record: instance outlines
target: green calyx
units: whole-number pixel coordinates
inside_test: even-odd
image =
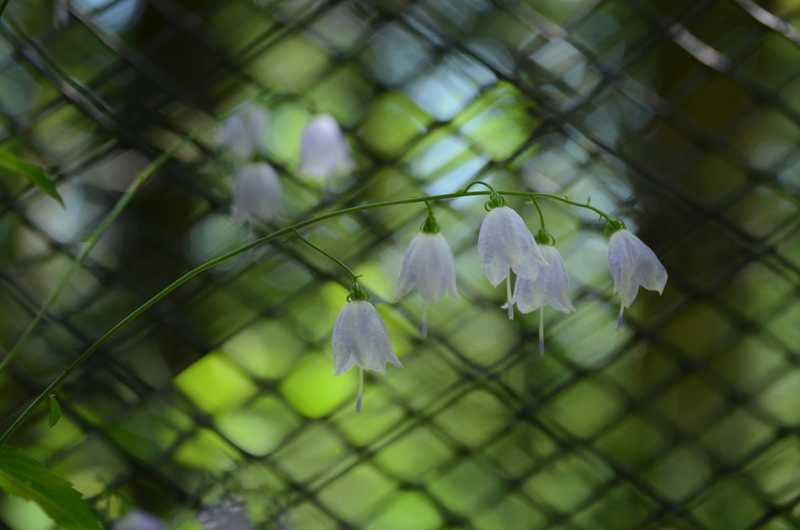
[[[354,282],[353,287],[347,297],[347,302],[360,301],[364,301],[368,300],[368,295],[364,289],[360,285],[356,279]]]
[[[486,211],[489,211],[496,208],[505,206],[505,201],[501,194],[492,189],[490,194],[489,199],[485,204],[484,207]]]
[[[428,208],[428,213],[424,222],[421,226],[420,229],[421,232],[429,234],[435,234],[440,231],[439,226],[432,209],[429,203],[425,203]]]
[[[540,228],[535,237],[536,242],[541,245],[548,245],[555,246],[556,242],[555,238],[548,232],[544,228]]]
[[[626,225],[621,219],[617,218],[610,218],[607,222],[605,229],[606,236],[610,236],[614,233],[620,230],[626,229]]]

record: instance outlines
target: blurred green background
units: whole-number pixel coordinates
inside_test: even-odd
[[[220,118],[250,100],[270,114],[263,153],[281,176],[289,219],[303,219],[327,208],[457,190],[477,178],[501,188],[564,193],[619,215],[658,253],[671,275],[663,297],[643,291],[618,332],[602,227],[594,216],[550,202],[542,207],[568,265],[577,312],[566,316],[547,310],[547,355],[537,355],[535,314],[509,321],[499,307],[506,294],[483,279],[475,246],[483,199],[462,199],[436,208],[443,233],[457,254],[460,296],[430,310],[430,337],[419,337],[422,301],[415,296],[396,302],[395,287],[404,249],[424,219],[424,207],[410,206],[374,210],[317,225],[306,234],[363,274],[404,366],[368,380],[363,413],[353,413],[356,372],[334,378],[329,334],[346,297],[346,279],[334,265],[289,238],[227,263],[183,288],[115,338],[58,392],[65,418],[51,430],[43,409],[12,440],[76,485],[108,524],[138,509],[189,529],[198,511],[233,504],[245,507],[254,528],[309,529],[800,529],[800,239],[800,2],[793,0],[377,0],[11,0],[0,26],[0,148],[45,165],[57,178],[64,209],[16,175],[0,170],[0,347],[8,349],[58,281],[90,232],[146,163],[191,130],[198,135],[144,189],[102,241],[9,371],[0,375],[0,422],[6,425],[26,402],[94,339],[177,275],[253,236],[231,218],[232,174],[214,146]],[[321,186],[297,173],[302,130],[311,116],[330,112],[344,128],[357,162],[357,171]],[[46,530],[52,526],[34,504],[0,496],[0,530]],[[512,202],[535,231],[539,222],[531,204]]]

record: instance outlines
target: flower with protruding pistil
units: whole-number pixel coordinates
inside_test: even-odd
[[[554,246],[542,243],[540,247],[546,263],[540,266],[537,277],[533,280],[522,277],[517,277],[512,301],[521,312],[527,314],[539,308],[539,352],[544,353],[544,308],[547,304],[554,309],[566,313],[570,313],[576,310],[568,297],[569,279],[561,254]]]
[[[340,375],[351,369],[354,365],[359,367],[359,385],[355,411],[360,411],[363,397],[363,370],[383,373],[387,364],[402,366],[391,344],[385,324],[376,309],[360,286],[356,283],[348,298],[348,302],[339,314],[334,327],[332,339],[336,375]]]
[[[505,205],[499,194],[493,192],[490,200],[486,207],[489,210],[481,225],[478,242],[478,246],[483,272],[494,288],[505,279],[507,285],[508,317],[513,320],[513,309],[511,287],[511,273],[529,280],[536,280],[540,266],[546,262],[533,236],[524,221],[516,211]]]
[[[436,303],[446,295],[457,296],[455,260],[451,249],[443,235],[439,231],[439,227],[433,214],[430,210],[428,216],[420,231],[412,240],[407,249],[404,257],[399,280],[398,291],[398,297],[404,297],[414,288],[420,294],[425,303],[422,320],[422,337],[427,336],[427,306]]]
[[[668,275],[666,269],[652,250],[636,236],[621,224],[611,237],[608,248],[608,261],[614,283],[614,291],[620,295],[620,305],[618,321],[618,328],[622,325],[624,309],[631,306],[637,296],[639,287],[662,293],[667,281]]]

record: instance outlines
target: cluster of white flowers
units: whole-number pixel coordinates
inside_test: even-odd
[[[501,196],[493,191],[478,237],[478,249],[484,275],[494,288],[506,281],[507,300],[504,306],[510,319],[514,319],[514,306],[524,314],[539,309],[539,350],[544,351],[543,313],[545,305],[566,314],[576,310],[569,298],[569,278],[562,256],[554,245],[554,239],[542,228],[535,238],[520,215],[505,204]],[[334,326],[333,349],[337,376],[356,366],[361,368],[357,410],[361,408],[363,389],[363,369],[382,374],[387,364],[401,366],[379,314],[362,289],[356,284]],[[437,303],[445,294],[457,296],[455,260],[449,245],[441,234],[431,208],[420,232],[412,240],[405,254],[398,284],[398,294],[401,298],[416,289],[426,305]],[[652,250],[619,222],[615,222],[609,244],[608,261],[614,283],[614,290],[620,297],[620,325],[624,309],[632,304],[640,287],[662,293],[667,280],[667,272]],[[422,336],[426,335],[427,328],[423,318]],[[512,273],[516,277],[512,291]]]
[[[560,312],[569,313],[576,311],[569,297],[569,279],[565,264],[552,236],[546,231],[540,211],[542,225],[535,238],[519,214],[505,204],[503,195],[490,188],[485,217],[478,233],[478,247],[483,273],[493,287],[506,283],[506,302],[503,306],[510,320],[514,318],[515,307],[524,314],[539,310],[539,350],[544,353],[544,309],[546,305]],[[266,113],[250,103],[226,120],[219,137],[219,144],[244,163],[237,168],[238,178],[234,193],[234,214],[244,222],[269,222],[283,213],[282,189],[277,172],[265,161],[258,161],[267,122]],[[354,285],[334,327],[332,340],[336,376],[346,372],[354,366],[359,367],[359,387],[356,408],[361,410],[364,370],[383,373],[387,364],[402,366],[392,346],[386,327],[377,310],[354,275]],[[451,248],[440,231],[430,203],[428,207],[428,215],[419,233],[412,239],[404,257],[397,289],[398,299],[416,290],[424,300],[421,335],[427,337],[427,308],[447,295],[458,296],[455,261]],[[651,249],[627,229],[621,221],[604,215],[613,233],[609,240],[608,261],[616,293],[621,297],[618,326],[622,325],[623,310],[632,304],[640,287],[662,293],[667,280],[667,272]],[[353,169],[352,153],[337,123],[330,115],[318,115],[309,122],[303,133],[299,172],[320,181]],[[321,249],[306,241],[310,245],[333,259],[352,273],[347,267]],[[574,205],[598,209],[565,200]]]
[[[218,147],[233,157],[237,166],[233,203],[234,217],[241,222],[255,224],[271,222],[280,218],[284,212],[283,189],[278,174],[272,166],[263,160],[263,148],[269,120],[265,111],[254,103],[247,103],[227,118],[218,132],[217,143]],[[332,177],[352,171],[354,167],[352,155],[346,139],[336,120],[331,115],[321,114],[311,119],[304,129],[300,149],[299,173],[320,182]]]

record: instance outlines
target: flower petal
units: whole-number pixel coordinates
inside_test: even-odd
[[[556,310],[567,313],[576,311],[569,297],[569,277],[562,257],[559,251],[554,246],[548,245],[544,245],[540,247],[547,263],[540,271],[540,278],[544,291],[544,296],[546,303]]]
[[[334,326],[332,340],[335,370],[337,376],[349,370],[357,360],[357,356],[358,346],[356,340],[358,332],[358,323],[357,306],[352,302],[345,305],[340,313]]]
[[[434,303],[438,301],[450,290],[455,287],[455,262],[453,254],[447,242],[441,233],[435,234],[422,234],[422,246],[418,258],[420,274],[417,286],[421,295],[429,302]]]
[[[508,228],[502,210],[506,207],[501,207],[489,211],[481,224],[478,241],[478,249],[484,274],[492,285],[496,287],[506,278],[510,271],[510,262],[508,249],[511,236],[508,232]]]
[[[412,239],[405,253],[398,282],[397,293],[397,299],[401,298],[409,293],[416,285],[416,255],[420,238],[417,236]]]

